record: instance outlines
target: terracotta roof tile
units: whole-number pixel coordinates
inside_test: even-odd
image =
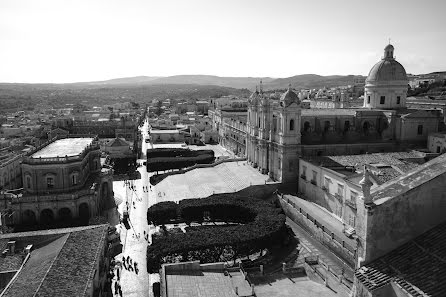
[[[108,230],[108,225],[95,225],[61,230],[47,230],[9,234],[4,238],[0,237],[0,243],[6,238],[10,240],[16,240],[16,246],[22,249],[25,244],[33,244],[33,250],[29,258],[15,278],[4,291],[2,296],[6,297],[37,296],[84,296],[93,278],[97,260],[100,256]]]
[[[382,257],[363,266],[356,270],[355,275],[360,282],[370,291],[372,291],[387,284],[391,281],[398,283],[399,285],[414,296],[424,296],[441,297],[446,296],[446,221],[407,243],[394,250]]]

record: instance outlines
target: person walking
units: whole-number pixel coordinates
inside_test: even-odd
[[[119,291],[119,285],[117,281],[116,281],[114,285],[115,293],[115,295],[117,295]]]

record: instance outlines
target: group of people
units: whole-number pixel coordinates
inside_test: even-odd
[[[123,255],[122,259],[122,263],[124,268],[129,271],[135,271],[135,272],[137,275],[139,271],[137,262],[132,260],[130,257],[131,256],[124,257]]]
[[[143,192],[149,192],[149,191],[151,188],[150,184],[149,187],[145,186],[143,186]]]

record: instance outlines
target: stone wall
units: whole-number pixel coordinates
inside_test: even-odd
[[[331,232],[329,226],[324,226],[315,220],[311,215],[302,210],[300,210],[294,206],[292,201],[288,201],[281,198],[279,200],[282,207],[286,215],[292,220],[308,231],[311,234],[319,241],[329,248],[331,250],[338,256],[344,260],[352,267],[354,267],[355,263],[356,252],[354,247],[350,247],[339,238],[335,234]]]

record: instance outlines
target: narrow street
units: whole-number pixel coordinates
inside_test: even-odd
[[[148,243],[144,235],[150,233],[149,226],[147,225],[146,212],[148,207],[155,203],[156,199],[154,193],[145,191],[144,187],[149,187],[149,175],[146,170],[145,166],[142,165],[137,169],[142,178],[135,180],[130,180],[127,185],[122,181],[115,181],[113,184],[115,196],[119,197],[123,201],[119,206],[118,210],[121,215],[126,210],[127,206],[126,201],[128,204],[130,229],[126,230],[123,224],[119,225],[121,232],[121,242],[123,245],[123,254],[116,256],[116,260],[122,261],[122,258],[128,256],[132,259],[132,263],[137,263],[138,273],[136,273],[133,266],[133,270],[126,270],[122,266],[120,282],[122,288],[123,296],[135,297],[146,296],[153,296],[150,284],[158,280],[155,275],[148,275],[146,267],[146,251]],[[148,124],[146,121],[141,129],[142,141],[141,149],[142,153],[141,158],[145,158],[146,150],[148,145],[144,140],[147,135]],[[140,164],[146,160],[140,159],[136,161]]]

